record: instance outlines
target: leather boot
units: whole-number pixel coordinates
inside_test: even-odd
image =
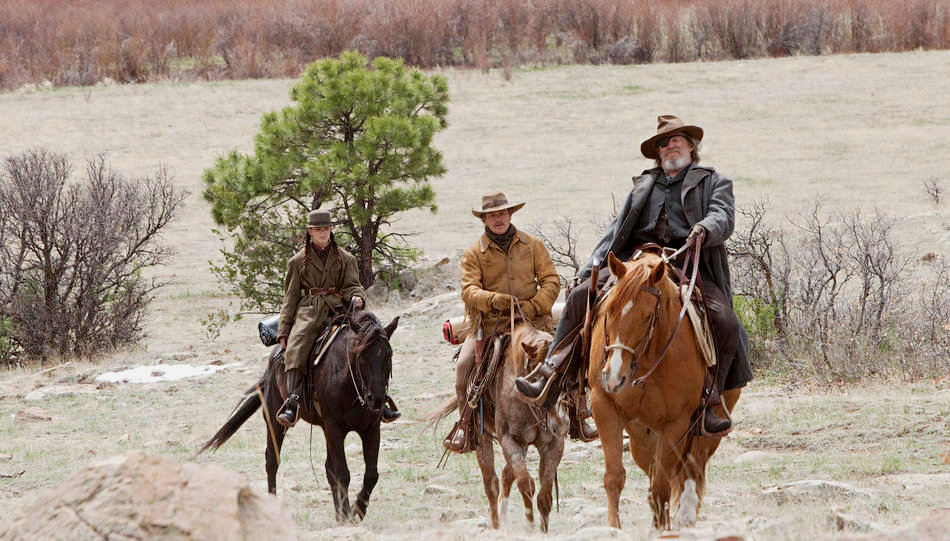
[[[460,420],[455,426],[450,434],[443,442],[444,448],[451,452],[460,453],[464,453],[468,451],[467,446],[467,439],[465,430]]]
[[[303,391],[304,378],[300,371],[295,369],[286,370],[286,380],[288,392],[288,396],[282,407],[280,412],[277,416],[277,420],[281,425],[289,427],[294,425],[298,418],[298,414],[299,404]]]
[[[703,435],[706,436],[718,437],[723,435],[731,429],[732,425],[732,421],[728,417],[724,419],[717,416],[713,410],[714,406],[722,404],[720,392],[718,388],[718,383],[714,381],[710,391],[710,397],[703,414]]]
[[[574,329],[559,343],[552,342],[547,358],[526,376],[517,378],[514,383],[521,394],[528,398],[531,403],[540,404],[545,402],[548,393],[559,371],[566,361],[572,357],[575,345],[578,340],[578,329]]]
[[[587,405],[586,395],[581,392],[577,392],[575,400],[576,410],[577,413],[576,418],[578,426],[578,434],[583,441],[589,442],[599,438],[599,434],[597,428],[589,423],[588,419],[593,415]]]
[[[382,416],[382,421],[385,423],[391,423],[401,417],[401,413],[392,398],[387,395],[385,403],[383,407]]]

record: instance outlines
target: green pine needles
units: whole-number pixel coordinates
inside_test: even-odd
[[[213,167],[204,172],[205,198],[212,204],[212,217],[221,228],[216,230],[223,242],[224,263],[211,268],[243,298],[245,307],[264,312],[278,311],[283,297],[283,276],[287,259],[302,245],[307,212],[318,207],[330,210],[339,225],[334,230],[337,242],[351,250],[357,258],[364,287],[375,282],[375,266],[401,267],[417,253],[404,242],[406,234],[389,228],[393,215],[414,208],[426,208],[435,213],[435,194],[427,179],[445,174],[441,152],[432,146],[434,134],[447,126],[448,83],[443,75],[428,76],[417,69],[406,69],[401,59],[379,57],[369,63],[366,57],[356,52],[345,52],[339,56],[311,63],[290,93],[295,105],[263,115],[253,155],[242,155],[233,151],[217,159]]]

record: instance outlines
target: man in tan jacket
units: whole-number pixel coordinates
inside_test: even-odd
[[[471,210],[485,225],[484,234],[463,252],[461,263],[462,298],[471,329],[461,348],[457,366],[456,390],[461,418],[457,428],[444,442],[445,449],[456,452],[465,452],[472,448],[467,432],[470,406],[466,404],[469,383],[472,377],[475,364],[476,337],[480,328],[484,337],[507,328],[513,298],[517,302],[524,317],[539,329],[549,331],[553,329],[554,322],[551,316],[551,308],[560,290],[560,280],[548,251],[541,240],[515,228],[511,223],[511,215],[523,207],[525,202],[510,203],[502,192],[483,196],[480,208]]]

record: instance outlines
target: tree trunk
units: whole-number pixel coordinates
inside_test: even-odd
[[[358,258],[360,281],[364,288],[370,287],[375,281],[375,273],[373,267],[373,252],[376,241],[376,232],[374,224],[368,223],[360,226],[360,232],[361,236],[359,244],[360,252]]]

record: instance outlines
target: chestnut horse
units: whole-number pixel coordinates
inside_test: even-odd
[[[475,413],[477,441],[476,453],[489,506],[492,528],[498,529],[500,525],[499,508],[502,520],[507,512],[508,499],[512,485],[516,480],[525,506],[525,517],[531,523],[535,522],[532,499],[535,489],[535,483],[527,469],[526,458],[528,445],[534,445],[540,456],[539,478],[540,484],[537,499],[541,532],[547,532],[553,500],[552,493],[568,427],[566,413],[561,407],[555,413],[539,409],[523,401],[515,385],[515,379],[531,371],[544,357],[552,339],[549,333],[537,330],[529,323],[521,322],[516,324],[501,366],[484,395],[487,400],[482,419]],[[494,462],[493,438],[499,440],[505,459],[500,493]],[[453,398],[440,410],[427,415],[425,420],[436,423],[457,409],[457,399]]]
[[[337,337],[328,348],[322,361],[310,370],[310,378],[300,412],[300,419],[323,428],[327,447],[326,472],[333,498],[337,520],[363,520],[371,494],[379,478],[377,464],[380,445],[380,422],[392,367],[392,350],[389,339],[398,325],[398,317],[384,328],[374,314],[367,311],[348,316]],[[197,452],[219,449],[262,405],[267,430],[265,460],[269,493],[276,493],[276,477],[281,447],[287,430],[276,423],[276,416],[286,396],[282,350],[276,345],[271,354],[266,371],[256,385],[252,386],[226,422]],[[348,496],[350,477],[344,447],[345,436],[352,431],[357,432],[361,438],[365,469],[362,487],[351,510]]]
[[[695,522],[705,487],[705,467],[721,440],[691,435],[702,397],[705,363],[689,319],[681,323],[674,340],[669,338],[676,326],[682,305],[677,287],[667,275],[667,262],[656,252],[645,252],[625,264],[610,253],[608,257],[609,270],[618,280],[594,317],[590,346],[589,377],[593,418],[599,431],[605,460],[604,484],[608,500],[608,526],[620,528],[618,505],[626,474],[622,461],[624,429],[629,434],[631,455],[650,480],[649,497],[655,529],[665,529],[671,526],[670,513],[675,507],[674,522],[687,527]],[[731,411],[738,399],[741,388],[723,393],[723,399]]]

